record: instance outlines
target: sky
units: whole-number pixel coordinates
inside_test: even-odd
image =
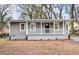
[[[10,9],[12,13],[12,18],[15,20],[19,19],[20,15],[20,12],[16,11],[20,9],[20,8],[15,5],[12,5],[10,8]]]

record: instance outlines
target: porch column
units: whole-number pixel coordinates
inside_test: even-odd
[[[42,21],[41,23],[41,36],[42,34]]]
[[[55,23],[54,21],[53,28],[54,26],[54,30],[53,34],[55,34]]]
[[[28,34],[28,22],[26,20],[26,37]]]
[[[65,32],[65,26],[64,28],[65,25],[63,20],[63,35]]]

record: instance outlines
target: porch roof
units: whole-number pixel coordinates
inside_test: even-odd
[[[28,19],[26,20],[10,20],[10,22],[49,22],[58,21],[59,22],[64,21],[68,21],[70,20],[65,20],[61,19],[61,20],[49,19]]]
[[[58,21],[58,22],[65,21],[70,21],[68,20],[62,20],[64,19],[59,20],[49,19],[31,19],[29,20],[25,20],[28,22],[51,22],[55,21],[53,22]]]
[[[10,20],[10,22],[26,22],[26,20]]]

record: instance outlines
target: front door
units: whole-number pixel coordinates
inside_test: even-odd
[[[45,23],[45,33],[49,33],[49,23]]]

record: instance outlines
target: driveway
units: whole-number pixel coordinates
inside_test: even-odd
[[[72,55],[73,54],[74,55],[79,54],[79,42],[75,42],[71,40],[58,40],[44,41],[32,41],[20,40],[22,41],[18,40],[14,41],[4,40],[0,40],[0,54],[3,55]]]

